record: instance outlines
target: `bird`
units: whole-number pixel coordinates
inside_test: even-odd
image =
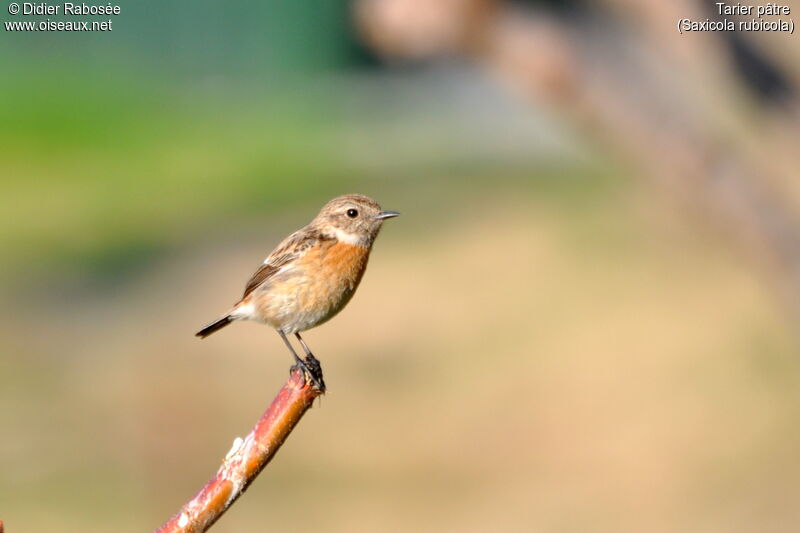
[[[247,282],[243,295],[226,314],[199,330],[195,335],[203,339],[236,321],[247,320],[263,323],[275,329],[293,356],[296,366],[302,370],[304,378],[309,375],[320,390],[325,390],[320,364],[299,333],[325,323],[341,311],[352,298],[364,275],[372,247],[385,220],[401,215],[396,211],[383,210],[375,200],[360,194],[347,194],[334,198],[326,203],[310,223],[286,237],[267,257]],[[305,352],[306,360],[300,358],[288,338],[289,334],[295,336]]]

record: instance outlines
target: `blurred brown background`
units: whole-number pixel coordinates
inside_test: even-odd
[[[797,351],[800,281],[797,82],[800,72],[798,37],[783,33],[677,33],[678,18],[714,19],[714,2],[377,0],[216,5],[203,2],[125,2],[112,34],[0,33],[0,218],[2,317],[0,328],[0,516],[9,531],[145,531],[155,529],[210,477],[236,436],[244,436],[279,388],[291,362],[277,334],[253,324],[239,324],[200,343],[191,334],[235,300],[251,272],[282,237],[307,222],[330,196],[350,192],[366,193],[404,216],[385,225],[359,293],[340,317],[304,335],[322,362],[330,392],[305,418],[273,462],[213,531],[326,531],[787,532],[800,528],[795,491],[800,479],[800,362]]]

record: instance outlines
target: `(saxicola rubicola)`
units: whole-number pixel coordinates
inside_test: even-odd
[[[400,215],[394,211],[383,211],[378,203],[366,196],[353,194],[338,197],[328,202],[310,224],[288,236],[269,255],[247,283],[243,296],[227,314],[197,332],[196,336],[203,338],[237,320],[252,320],[268,324],[276,330],[287,346],[299,367],[310,375],[320,389],[324,390],[319,363],[299,334],[325,322],[342,310],[352,297],[364,274],[372,246],[385,220]],[[295,335],[306,354],[305,361],[298,356],[287,337],[290,333]]]

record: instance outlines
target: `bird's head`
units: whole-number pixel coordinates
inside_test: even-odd
[[[350,194],[337,197],[328,202],[321,210],[312,224],[316,225],[324,233],[334,236],[340,241],[350,244],[365,246],[370,246],[379,232],[384,221],[399,215],[397,211],[384,211],[377,202],[367,196],[356,194]]]

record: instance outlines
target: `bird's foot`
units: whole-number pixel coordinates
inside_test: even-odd
[[[297,357],[295,365],[292,366],[292,370],[297,369],[302,371],[304,379],[311,379],[311,380],[319,391],[323,393],[326,391],[326,386],[324,380],[320,362],[312,355],[310,353],[305,360],[298,358]]]

